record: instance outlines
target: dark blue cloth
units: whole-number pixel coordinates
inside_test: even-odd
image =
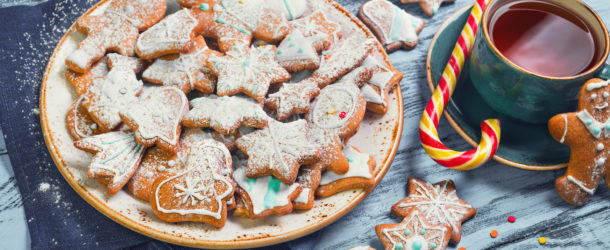
[[[88,0],[54,0],[34,6],[19,6],[0,9],[0,124],[5,135],[6,144],[22,198],[31,237],[31,248],[36,249],[116,249],[123,248],[146,249],[173,249],[181,247],[157,241],[132,231],[109,219],[84,201],[67,183],[58,171],[49,154],[42,135],[38,113],[40,85],[47,62],[54,48],[65,32],[77,18],[96,2]],[[272,247],[276,249],[310,249],[318,237],[315,233],[304,238]]]

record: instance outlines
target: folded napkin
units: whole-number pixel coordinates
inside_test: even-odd
[[[80,15],[97,2],[93,0],[53,0],[33,6],[19,6],[0,8],[0,124],[5,135],[6,144],[17,182],[22,197],[31,238],[31,249],[66,249],[70,248],[103,249],[131,248],[138,249],[180,249],[184,248],[152,239],[132,231],[109,219],[84,201],[66,182],[54,164],[45,145],[40,125],[39,112],[39,93],[44,71],[52,51],[71,24],[75,22]],[[301,249],[313,248],[318,234],[314,234],[291,242],[275,246],[272,248]]]

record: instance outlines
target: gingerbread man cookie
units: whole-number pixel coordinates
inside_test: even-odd
[[[218,76],[217,91],[218,96],[234,95],[239,93],[243,93],[248,95],[260,102],[263,101],[270,85],[274,83],[287,82],[290,78],[290,74],[274,60],[275,50],[275,46],[263,46],[259,47],[246,47],[233,49],[224,56],[209,55],[208,66]]]
[[[315,194],[321,197],[326,197],[345,190],[358,188],[367,189],[371,188],[375,183],[375,179],[373,178],[373,174],[376,164],[374,157],[364,153],[362,153],[357,149],[353,147],[348,147],[342,151],[349,164],[349,170],[344,174],[337,174],[331,171],[324,172],[321,177],[320,186],[316,189]]]
[[[430,224],[434,225],[451,226],[451,239],[458,244],[461,238],[461,223],[474,215],[476,211],[472,206],[459,198],[456,192],[455,186],[452,180],[447,180],[432,184],[423,181],[415,178],[409,178],[409,196],[392,206],[392,212],[399,217],[407,217],[409,213],[415,209],[422,212]]]
[[[135,131],[135,139],[140,143],[148,147],[156,144],[156,146],[170,152],[177,153],[179,137],[181,130],[181,121],[188,111],[188,100],[182,91],[174,87],[168,86],[157,88],[140,100],[129,105],[119,113],[122,120],[125,124]]]
[[[435,15],[443,2],[453,2],[456,0],[401,0],[401,2],[405,3],[409,3],[418,2],[420,6],[426,15],[431,16]]]
[[[427,220],[425,214],[416,208],[407,213],[402,222],[397,224],[387,224],[377,225],[375,229],[378,237],[386,250],[407,249],[445,249],[448,244],[450,238],[451,230],[450,226],[436,225],[430,224]]]
[[[409,14],[397,6],[386,0],[371,0],[362,5],[359,11],[359,16],[367,26],[369,26],[388,52],[401,48],[413,48],[418,43],[418,33],[424,28],[424,22],[423,20]]]
[[[573,205],[583,205],[594,193],[601,179],[605,177],[606,183],[610,189],[610,170],[608,156],[610,145],[610,112],[609,108],[610,94],[610,80],[591,79],[581,88],[580,93],[577,112],[556,115],[550,119],[548,125],[550,133],[555,140],[570,147],[570,159],[566,173],[555,181],[555,186],[557,191],[564,200]]]
[[[265,101],[265,105],[271,109],[276,111],[277,117],[278,120],[282,121],[294,114],[303,114],[309,112],[310,108],[310,101],[318,95],[320,91],[316,82],[311,79],[313,78],[309,78],[297,83],[285,83],[280,87],[279,91],[268,95],[268,97]]]
[[[265,127],[268,121],[268,117],[260,104],[248,97],[242,96],[227,96],[219,97],[211,94],[210,96],[197,98],[191,101],[192,108],[185,117],[183,124],[188,127],[210,127],[222,134],[226,135],[232,133],[241,126],[261,128]]]
[[[138,167],[141,160],[145,152],[145,147],[135,141],[133,133],[115,132],[107,133],[93,136],[74,142],[75,147],[94,154],[87,171],[88,178],[96,178],[103,184],[107,186],[107,194],[112,195],[119,191],[129,180]]]
[[[97,62],[88,70],[84,73],[78,73],[68,69],[65,74],[67,80],[71,83],[75,90],[78,96],[83,95],[91,86],[95,80],[104,78],[108,73],[109,69],[106,60],[106,56]]]
[[[312,140],[309,126],[305,120],[301,119],[296,121],[288,123],[284,123],[273,120],[269,120],[266,127],[243,136],[236,140],[238,148],[248,156],[247,170],[246,175],[250,178],[255,178],[263,176],[272,175],[282,182],[289,185],[295,182],[300,165],[314,164],[319,158],[320,152],[320,147]]]
[[[107,51],[114,51],[126,56],[134,56],[134,49],[139,32],[147,29],[159,21],[165,13],[166,7],[166,0],[152,0],[148,1],[140,0],[112,0],[102,14],[98,15],[89,15],[81,17],[76,23],[76,29],[80,32],[86,34],[87,38],[80,43],[77,50],[68,56],[66,60],[66,65],[72,70],[79,73],[84,73],[90,68],[93,63],[102,58]]]
[[[191,47],[187,53],[180,54],[179,57],[173,60],[158,59],[142,73],[142,78],[146,81],[155,84],[161,84],[167,86],[176,86],[185,93],[189,93],[191,90],[196,89],[201,92],[207,94],[213,93],[216,83],[216,77],[207,66],[207,59],[211,53],[218,53],[208,48],[203,37],[199,36],[194,40],[194,46]]]

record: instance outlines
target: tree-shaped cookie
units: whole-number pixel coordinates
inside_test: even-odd
[[[417,209],[412,209],[399,224],[387,224],[377,225],[375,229],[378,237],[386,250],[409,249],[445,249],[449,241],[451,232],[451,228],[447,226],[437,225],[430,224],[427,220],[425,214]]]
[[[262,108],[260,104],[248,97],[242,96],[227,96],[219,97],[211,94],[210,96],[197,98],[191,101],[192,108],[184,118],[183,124],[188,127],[210,127],[222,134],[229,134],[235,131],[241,126],[260,128],[266,127],[268,117]]]
[[[274,46],[249,47],[237,48],[227,52],[225,56],[210,55],[208,62],[208,67],[218,76],[217,87],[217,94],[220,96],[233,95],[240,93],[244,93],[261,102],[267,93],[270,84],[284,82],[290,80],[290,74],[274,60],[275,50]]]
[[[175,86],[187,93],[194,89],[207,94],[213,93],[216,83],[216,77],[206,65],[209,54],[216,52],[208,48],[203,37],[200,36],[194,39],[194,44],[187,53],[180,54],[179,57],[173,60],[158,59],[142,73],[142,78],[150,83],[161,84],[167,86]]]
[[[594,193],[601,179],[605,177],[606,183],[610,189],[609,153],[610,145],[610,110],[609,106],[610,98],[610,80],[591,79],[581,88],[580,93],[577,112],[556,115],[549,120],[549,132],[557,141],[570,147],[570,159],[566,173],[555,181],[555,186],[557,191],[564,200],[573,205],[583,205]]]
[[[265,128],[250,133],[239,138],[236,142],[239,149],[249,156],[247,166],[246,175],[250,178],[255,178],[263,176],[272,175],[285,184],[291,184],[295,182],[300,165],[314,164],[318,159],[320,154],[320,147],[312,140],[309,126],[306,121],[301,119],[290,123],[282,123],[274,120],[270,120]]]
[[[119,191],[129,180],[139,165],[141,159],[145,152],[145,147],[135,141],[133,133],[115,132],[107,133],[93,136],[74,142],[75,147],[94,154],[90,164],[87,170],[87,176],[90,178],[96,178],[103,184],[107,186],[107,193],[111,195]]]
[[[401,0],[401,2],[405,3],[409,3],[418,2],[420,6],[426,15],[431,16],[435,15],[443,2],[453,2],[456,0]]]
[[[150,196],[150,203],[155,214],[161,219],[169,222],[192,221],[204,222],[219,228],[224,226],[227,214],[227,201],[233,197],[234,189],[230,174],[222,174],[231,167],[232,161],[230,153],[223,144],[214,140],[204,140],[188,146],[186,151],[182,157],[185,170],[169,177],[160,177],[155,180],[153,186],[153,192]]]
[[[459,198],[456,192],[455,186],[452,180],[447,180],[432,184],[426,182],[415,178],[409,178],[409,196],[392,206],[392,212],[399,217],[407,217],[409,213],[415,209],[422,212],[426,217],[428,222],[433,225],[451,226],[451,239],[458,244],[461,238],[461,223],[475,214],[476,210],[469,204]]]
[[[155,145],[169,152],[177,152],[178,144],[181,128],[181,121],[188,111],[188,100],[182,91],[174,87],[166,86],[154,89],[142,99],[127,106],[120,112],[120,116],[124,123],[135,131],[135,139],[140,143],[148,147]]]
[[[134,48],[140,31],[146,30],[161,19],[165,13],[166,7],[166,0],[112,0],[102,14],[96,15],[87,15],[80,18],[76,23],[76,29],[80,32],[86,34],[87,38],[80,43],[77,50],[71,53],[66,60],[66,65],[72,70],[79,73],[83,73],[87,71],[93,63],[102,58],[107,51],[114,51],[126,56],[134,56]]]
[[[309,112],[310,108],[310,101],[318,95],[320,90],[315,82],[312,78],[308,78],[297,83],[285,83],[280,87],[279,91],[268,95],[268,97],[265,101],[266,106],[276,111],[278,120],[282,121],[294,114],[301,114]]]

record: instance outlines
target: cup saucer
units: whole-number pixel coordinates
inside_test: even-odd
[[[569,147],[556,142],[549,133],[546,124],[529,124],[497,113],[486,103],[475,89],[468,75],[467,70],[463,70],[456,89],[448,106],[445,111],[444,115],[461,136],[474,147],[480,139],[480,124],[483,120],[491,118],[499,118],[501,122],[501,137],[500,144],[494,159],[499,162],[517,168],[540,171],[560,169],[567,166],[569,158]],[[471,6],[458,10],[442,24],[432,41],[429,50],[427,60],[427,78],[429,87],[433,91],[442,73],[463,27],[466,22],[470,12]]]

